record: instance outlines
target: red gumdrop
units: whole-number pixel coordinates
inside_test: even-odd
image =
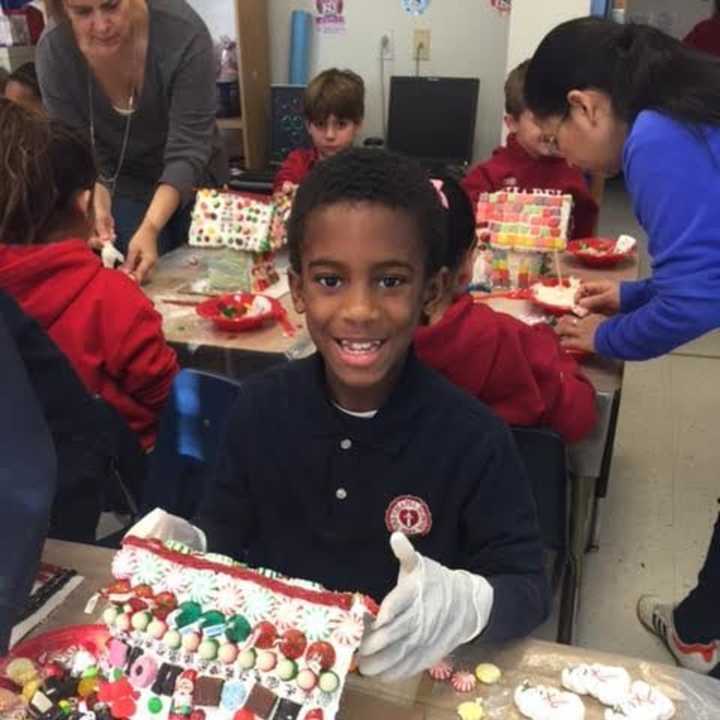
[[[307,640],[305,634],[296,629],[289,629],[282,635],[279,647],[284,656],[291,660],[296,660],[302,656],[307,646]]]
[[[277,636],[277,631],[274,625],[267,621],[262,621],[255,626],[254,633],[256,635],[255,646],[261,649],[268,649],[274,646]]]
[[[324,720],[324,714],[322,709],[317,708],[308,712],[305,717],[305,720]]]
[[[189,720],[205,720],[206,716],[205,711],[201,709],[194,709],[189,716]]]
[[[323,641],[313,642],[308,648],[306,655],[306,659],[309,663],[314,660],[318,662],[322,670],[326,671],[331,669],[335,663],[336,659],[336,654],[334,648],[330,643]]]
[[[172,592],[165,591],[160,593],[154,597],[155,603],[159,606],[164,608],[173,609],[177,608],[177,599]]]
[[[235,713],[233,720],[255,720],[255,716],[254,713],[246,709],[241,709]]]
[[[122,698],[111,703],[110,708],[112,717],[118,720],[132,717],[136,711],[136,704],[133,698],[129,697],[126,698]]]
[[[134,593],[136,597],[149,599],[154,597],[154,593],[150,585],[145,584],[141,584],[132,588],[132,592]]]
[[[124,594],[130,592],[130,582],[127,580],[116,580],[107,588],[106,592],[109,594]]]
[[[142,610],[146,610],[148,608],[148,604],[144,601],[136,597],[128,599],[128,604],[131,608],[133,612],[138,612]]]

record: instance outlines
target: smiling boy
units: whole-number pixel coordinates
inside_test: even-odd
[[[436,297],[445,274],[441,270],[445,241],[444,215],[438,197],[422,170],[412,161],[372,150],[351,150],[318,165],[298,192],[289,227],[292,296],[319,351],[315,355],[246,380],[229,421],[216,479],[206,496],[197,524],[206,532],[208,549],[244,558],[249,564],[320,582],[331,589],[360,590],[382,602],[380,613],[361,647],[360,668],[365,674],[382,674],[389,679],[406,676],[430,666],[459,645],[481,635],[488,641],[503,641],[529,633],[547,614],[549,597],[533,500],[508,430],[485,407],[421,364],[411,350],[412,337],[426,305]]]

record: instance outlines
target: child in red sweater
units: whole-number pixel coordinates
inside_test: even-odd
[[[562,158],[552,155],[542,131],[534,121],[531,113],[526,109],[523,95],[525,78],[529,60],[512,70],[505,84],[506,126],[510,132],[506,146],[497,148],[490,159],[478,165],[467,174],[462,183],[474,206],[482,192],[495,192],[512,186],[524,190],[559,190],[574,197],[571,237],[582,238],[594,235],[598,216],[598,207],[589,190],[587,182],[580,170],[572,167]]]
[[[596,419],[595,393],[592,385],[583,375],[574,359],[561,348],[555,332],[546,324],[530,326],[509,315],[495,311],[483,303],[475,303],[472,296],[465,291],[471,272],[475,251],[475,223],[471,205],[461,187],[449,178],[442,183],[443,204],[447,203],[448,247],[445,263],[448,273],[444,292],[429,308],[427,322],[415,332],[415,351],[422,361],[485,403],[509,424],[524,426],[549,426],[570,443],[579,441],[593,429]]]
[[[306,126],[314,147],[307,149],[303,148],[292,151],[287,157],[280,168],[274,180],[274,191],[282,190],[286,182],[298,186],[316,163],[352,146],[355,138],[361,128],[364,116],[364,83],[361,77],[352,71],[333,68],[321,73],[312,80],[305,91],[304,108]]]
[[[50,122],[5,99],[0,99],[0,145],[3,155],[0,167],[0,287],[14,297],[23,310],[40,324],[68,358],[88,390],[112,405],[137,435],[144,450],[154,446],[157,419],[169,393],[170,386],[178,367],[175,353],[164,341],[160,317],[137,284],[122,272],[106,269],[87,244],[92,231],[92,197],[97,174],[91,149],[85,139],[59,123]]]

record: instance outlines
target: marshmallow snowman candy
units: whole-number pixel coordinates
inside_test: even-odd
[[[526,682],[516,688],[514,695],[514,702],[520,713],[531,720],[585,720],[585,705],[578,695],[549,686],[538,685],[534,686]]]

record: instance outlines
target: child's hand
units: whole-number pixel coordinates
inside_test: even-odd
[[[582,283],[576,297],[576,303],[591,312],[612,315],[620,311],[620,290],[619,283],[612,281],[594,281]]]
[[[556,331],[560,336],[560,343],[562,347],[580,350],[587,352],[595,352],[595,337],[598,327],[607,319],[604,315],[592,314],[582,319],[571,315],[566,315],[559,320],[556,326]]]
[[[359,670],[366,675],[381,675],[384,681],[393,681],[408,677],[434,665],[458,646],[474,638],[485,628],[492,608],[494,592],[492,587],[483,577],[464,571],[455,571],[417,553],[408,539],[402,533],[395,533],[389,538],[393,552],[400,562],[400,567],[397,585],[384,599],[377,617],[364,638],[358,654]]]

